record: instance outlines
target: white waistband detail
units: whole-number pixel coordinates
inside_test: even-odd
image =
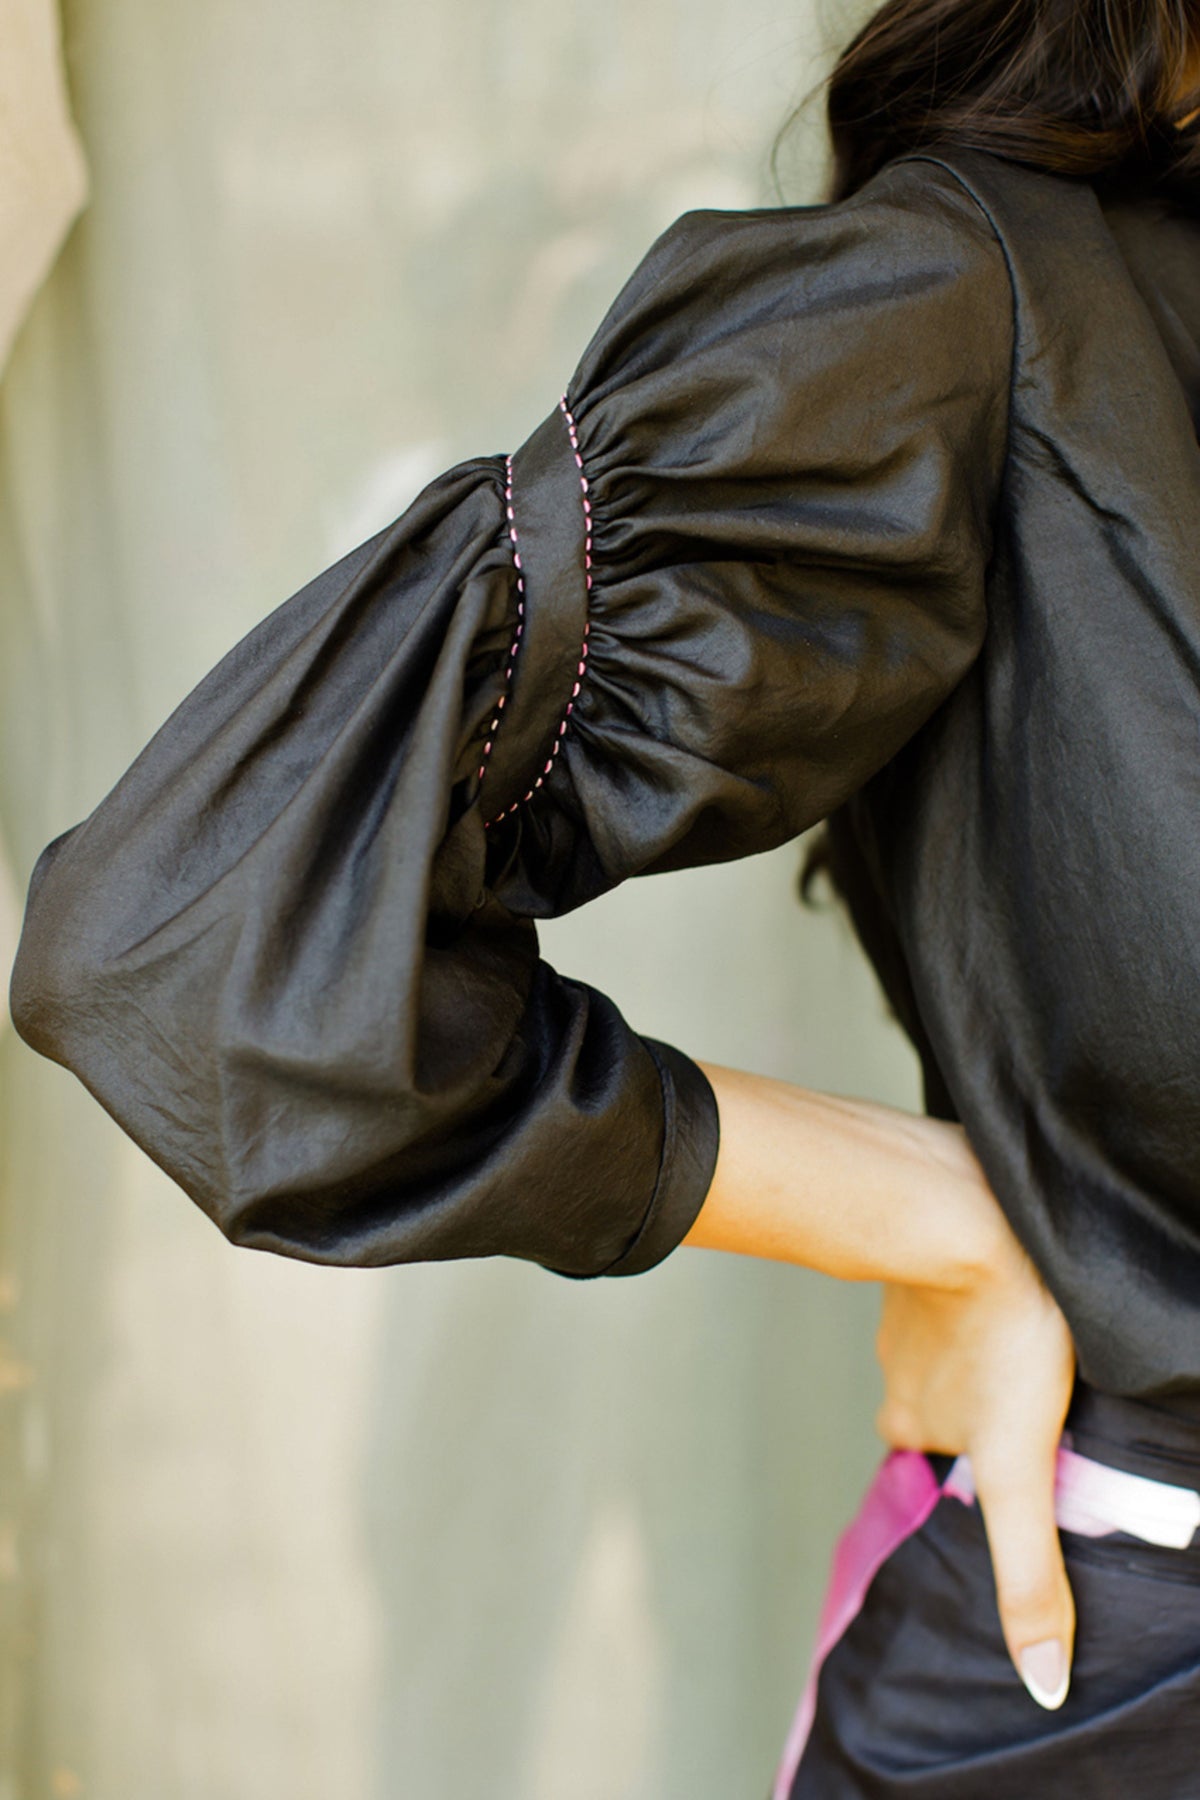
[[[1095,1537],[1117,1529],[1163,1547],[1188,1548],[1200,1524],[1200,1492],[1110,1467],[1085,1456],[1062,1443],[1057,1452],[1055,1511],[1060,1528]],[[949,1473],[943,1487],[964,1500],[975,1499],[974,1479],[968,1456],[959,1455]]]

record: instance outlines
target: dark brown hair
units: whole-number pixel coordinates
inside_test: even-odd
[[[823,90],[834,165],[824,199],[847,198],[894,156],[921,146],[971,145],[1033,167],[1089,181],[1098,188],[1157,194],[1200,216],[1200,0],[885,0],[846,46],[830,72],[786,118],[774,142],[770,164],[776,175],[779,146],[814,94]],[[822,830],[808,847],[799,880],[800,895],[810,904],[813,878],[831,862],[828,835]]]

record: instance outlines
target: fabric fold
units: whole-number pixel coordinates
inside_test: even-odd
[[[679,1245],[704,1203],[720,1147],[717,1102],[701,1067],[682,1050],[639,1034],[606,994],[557,973],[540,955],[536,921],[584,905],[632,876],[741,857],[781,845],[854,791],[922,728],[976,659],[986,631],[985,572],[1005,451],[1012,313],[1009,273],[993,231],[952,175],[931,165],[897,162],[844,205],[684,214],[651,247],[610,308],[552,410],[513,453],[470,458],[435,478],[394,522],[274,609],[187,696],[106,798],[44,854],[32,881],[12,983],[13,1018],[28,1043],[66,1065],[235,1244],[341,1265],[511,1254],[572,1277],[645,1273]]]

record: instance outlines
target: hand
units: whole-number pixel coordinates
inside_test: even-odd
[[[1075,1633],[1075,1613],[1053,1512],[1056,1453],[1074,1381],[1075,1351],[1066,1321],[987,1190],[998,1221],[995,1248],[986,1265],[957,1290],[886,1281],[876,1347],[885,1380],[885,1398],[876,1416],[876,1428],[891,1447],[969,1455],[991,1555],[1001,1624],[1010,1656],[1034,1698],[1047,1708],[1061,1705],[1067,1690]],[[960,1127],[939,1122],[942,1137],[939,1158],[955,1165],[963,1182],[987,1185]]]
[[[969,1455],[988,1536],[1005,1641],[1026,1684],[1043,1705],[1058,1706],[1064,1697],[1074,1639],[1074,1611],[1053,1513],[1056,1455],[1074,1378],[1074,1350],[1065,1321],[1013,1234],[960,1125],[867,1100],[823,1093],[702,1061],[719,1108],[721,1141],[705,1202],[683,1242],[700,1247],[794,1262],[843,1279],[884,1283],[884,1313],[877,1344],[888,1390],[876,1421],[885,1440],[897,1447]],[[1050,1663],[1051,1643],[1063,1645],[1062,1681]]]

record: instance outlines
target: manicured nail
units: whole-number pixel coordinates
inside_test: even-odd
[[[1064,1645],[1057,1639],[1047,1639],[1027,1647],[1020,1653],[1019,1662],[1022,1679],[1033,1698],[1045,1709],[1054,1710],[1061,1706],[1067,1694],[1069,1685],[1069,1673]]]

